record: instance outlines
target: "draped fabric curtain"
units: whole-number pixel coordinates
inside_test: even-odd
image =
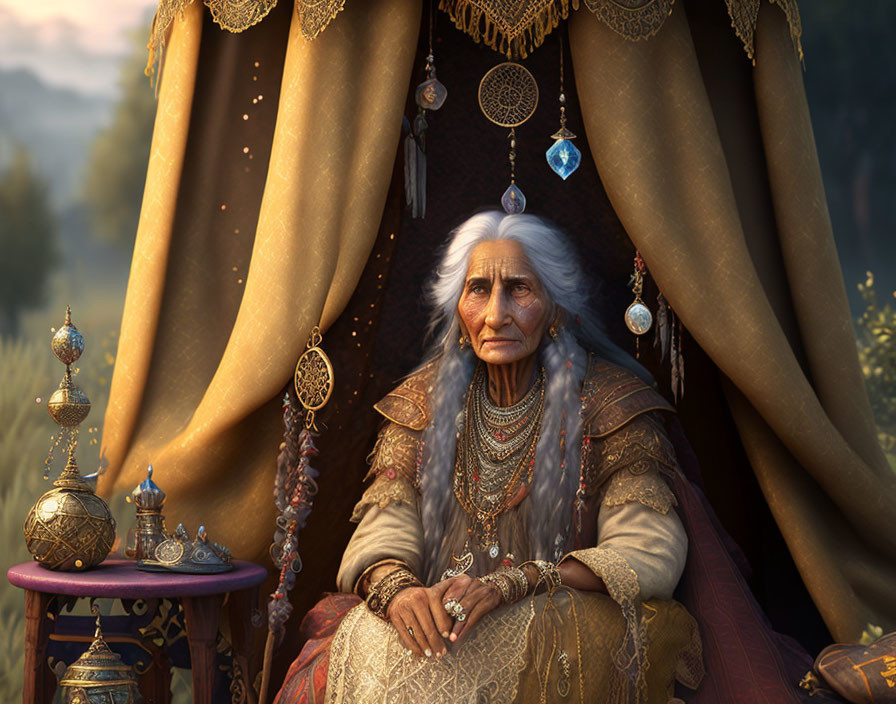
[[[570,41],[576,72],[576,84],[592,154],[609,197],[624,227],[643,255],[655,280],[691,334],[729,380],[725,390],[741,437],[766,498],[815,603],[836,639],[856,640],[867,622],[896,626],[896,612],[886,595],[895,578],[896,537],[889,528],[896,519],[896,480],[879,447],[858,364],[848,307],[831,231],[799,67],[783,12],[764,2],[756,33],[755,104],[764,153],[751,155],[758,163],[728,163],[728,158],[744,157],[722,147],[724,110],[714,114],[682,4],[677,4],[661,32],[649,42],[634,44],[621,39],[585,12],[570,18]],[[767,181],[769,202],[763,202],[763,191],[742,173]]]
[[[350,0],[313,42],[301,35],[301,19],[285,2],[245,33],[231,36],[211,24],[196,1],[172,22],[160,85],[156,125],[103,442],[108,471],[100,480],[104,493],[133,488],[151,461],[169,498],[166,515],[206,525],[212,538],[229,545],[237,556],[265,562],[274,518],[271,494],[280,431],[280,395],[315,323],[327,330],[349,302],[381,227],[420,28],[420,0]],[[681,0],[649,40],[630,42],[584,8],[569,17],[570,46],[589,147],[614,210],[685,326],[726,377],[725,393],[756,476],[812,596],[835,637],[853,641],[868,622],[896,628],[896,608],[885,600],[887,584],[894,584],[896,482],[876,444],[827,213],[797,57],[784,11],[762,2],[756,31],[753,93],[744,113],[726,99],[726,77],[696,50],[686,6]],[[738,140],[743,128],[754,129],[763,148],[748,150]]]
[[[103,456],[109,467],[99,487],[106,492],[135,486],[152,462],[169,497],[165,512],[189,524],[205,523],[212,538],[229,546],[237,556],[263,561],[272,536],[272,487],[280,432],[279,399],[314,324],[326,330],[345,306],[359,278],[377,234],[388,191],[420,21],[420,6],[415,0],[380,0],[350,4],[326,33],[309,43],[293,25],[286,36],[272,35],[279,23],[262,23],[246,34],[248,49],[240,35],[203,36],[202,5],[194,2],[173,25],[159,90],[159,106],[103,442]],[[260,89],[233,96],[229,82],[253,72],[252,88],[281,73],[278,104],[269,119],[275,120],[272,143],[264,145],[264,107],[273,100]],[[243,190],[261,190],[260,207]],[[191,105],[204,114],[191,120]],[[211,54],[199,61],[200,45]],[[230,168],[233,161],[255,171]]]

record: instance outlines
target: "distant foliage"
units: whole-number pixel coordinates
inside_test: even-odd
[[[133,51],[121,68],[121,94],[111,125],[98,135],[93,145],[87,171],[84,194],[89,209],[92,229],[101,240],[128,248],[132,246],[139,218],[156,108],[154,92],[144,73],[146,51],[145,40],[148,33],[148,29],[134,33]]]
[[[19,149],[8,169],[0,175],[0,333],[12,336],[18,333],[20,315],[22,310],[42,304],[49,276],[57,260],[56,239],[56,225],[48,199],[47,185],[33,172],[29,154],[23,149]]]
[[[859,356],[870,400],[879,428],[879,436],[885,451],[890,455],[891,461],[896,462],[896,300],[880,305],[875,291],[873,274],[868,271],[866,281],[858,287],[866,306],[858,321]]]
[[[800,3],[805,55],[804,78],[833,226],[846,280],[859,280],[866,269],[876,267],[879,286],[896,288],[896,236],[896,208],[893,193],[896,188],[896,147],[892,127],[896,119],[896,53],[892,50],[893,30],[896,25],[896,2],[856,2],[852,0],[813,0]],[[860,311],[862,303],[854,291],[850,301],[854,311]],[[891,263],[889,267],[880,267],[879,262]]]

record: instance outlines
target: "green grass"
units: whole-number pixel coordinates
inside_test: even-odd
[[[50,489],[64,462],[64,454],[58,451],[48,482],[43,479],[44,461],[57,428],[46,410],[46,400],[62,378],[64,367],[54,356],[49,345],[51,332],[48,326],[43,341],[0,339],[0,502],[0,564],[4,571],[10,566],[30,559],[24,540],[22,526],[28,510],[43,493]],[[87,340],[85,355],[74,366],[80,370],[75,380],[87,393],[92,403],[90,415],[82,425],[77,453],[80,468],[84,474],[96,471],[99,459],[99,441],[115,350],[115,337],[112,333],[101,338],[79,325]],[[24,658],[24,594],[4,579],[0,583],[0,701],[9,702],[21,701]],[[133,523],[132,508],[119,496],[110,503],[118,524],[118,533],[122,536]],[[175,670],[172,685],[175,703],[184,704],[192,700],[188,672]],[[107,611],[112,604],[103,603],[103,612]]]

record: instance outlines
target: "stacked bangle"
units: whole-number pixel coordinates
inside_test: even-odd
[[[533,565],[538,573],[538,577],[537,584],[543,582],[549,592],[553,592],[554,590],[562,585],[561,577],[558,566],[551,562],[539,559],[524,563],[521,567],[527,565]]]
[[[389,605],[396,595],[405,588],[422,586],[422,584],[408,568],[399,567],[370,586],[366,602],[368,607],[372,612],[383,620],[387,620],[387,612]]]
[[[529,588],[528,580],[524,572],[516,567],[502,565],[493,572],[478,578],[482,584],[493,586],[500,591],[504,604],[512,604],[524,598]]]

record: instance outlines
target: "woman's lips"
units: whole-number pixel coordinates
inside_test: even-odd
[[[483,340],[483,344],[492,344],[509,343],[513,343],[517,342],[517,340],[506,338],[491,338]]]

